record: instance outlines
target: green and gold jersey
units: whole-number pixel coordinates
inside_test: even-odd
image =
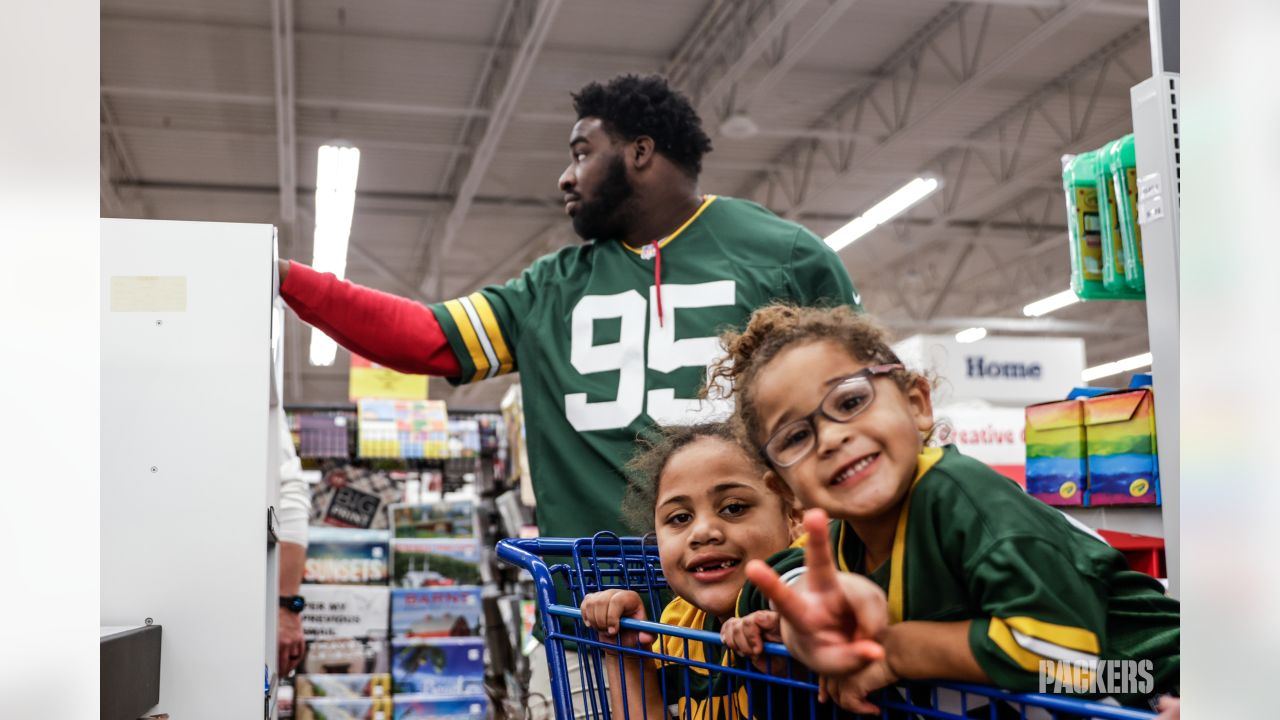
[[[721,353],[717,336],[726,327],[741,327],[754,309],[777,299],[802,304],[860,304],[840,259],[812,233],[746,200],[708,196],[696,214],[669,238],[638,251],[617,241],[596,241],[564,249],[538,259],[515,280],[431,307],[463,369],[450,383],[471,382],[518,370],[521,374],[528,456],[537,504],[538,525],[542,536],[580,537],[604,530],[626,533],[619,513],[625,482],[620,470],[632,454],[638,434],[653,424],[690,423],[728,412],[724,405],[695,399],[707,377],[707,365]]]
[[[678,660],[661,661],[661,687],[673,717],[692,720],[747,720],[757,718],[809,717],[809,709],[818,707],[812,692],[789,688],[784,684],[745,677],[708,668],[701,665],[743,669],[758,674],[747,659],[737,657],[718,643],[707,645],[701,642],[671,635],[662,635],[652,644],[653,651]],[[664,608],[661,618],[663,624],[719,634],[722,622],[677,596]]]
[[[1154,578],[1128,569],[1124,556],[1057,510],[1025,494],[1016,484],[949,445],[945,450],[929,448],[921,455],[916,479],[900,518],[890,559],[868,574],[864,572],[865,547],[847,522],[831,521],[830,538],[840,570],[865,574],[887,591],[890,621],[972,621],[969,643],[977,661],[996,686],[1023,692],[1038,692],[1042,667],[1090,667],[1102,660],[1150,660],[1155,695],[1179,689],[1179,605]],[[749,582],[739,598],[739,616],[768,606],[768,600]],[[804,564],[803,551],[787,550],[768,561],[780,573]],[[1114,695],[1122,703],[1147,707],[1148,694]]]

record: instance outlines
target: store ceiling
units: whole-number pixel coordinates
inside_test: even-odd
[[[665,72],[696,101],[715,144],[701,180],[705,192],[752,198],[825,236],[916,175],[929,171],[944,179],[944,190],[840,253],[868,308],[902,336],[921,331],[948,333],[982,323],[995,334],[1044,334],[1085,337],[1090,366],[1148,350],[1143,303],[1083,302],[1035,322],[1022,317],[1021,306],[1067,287],[1069,274],[1060,156],[1094,148],[1131,130],[1128,88],[1151,74],[1145,0],[645,0],[303,0],[102,0],[103,216],[271,223],[281,227],[282,256],[310,260],[316,146],[340,137],[361,147],[362,159],[347,276],[356,282],[426,301],[451,297],[509,278],[543,252],[577,241],[563,213],[555,180],[569,159],[565,145],[574,118],[569,93],[587,82],[623,72]],[[346,353],[332,369],[307,367],[305,334],[292,318],[286,386],[295,402],[342,402],[346,396]],[[508,382],[497,380],[457,390],[432,380],[432,395],[468,407],[494,407]],[[749,139],[727,139],[718,129],[730,111],[748,114],[760,131]]]

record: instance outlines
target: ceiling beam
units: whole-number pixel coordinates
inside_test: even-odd
[[[758,0],[727,5],[732,12],[710,37],[703,35],[690,37],[688,41],[696,44],[692,52],[682,49],[675,54],[678,59],[666,68],[666,73],[675,85],[688,90],[701,116],[723,118],[733,112],[733,97],[737,84],[777,38],[787,30],[795,16],[811,0]]]
[[[739,94],[738,100],[745,110],[757,97],[767,97],[781,80],[788,75],[801,58],[806,56],[821,37],[836,24],[839,19],[857,0],[833,0],[815,23],[811,25],[801,37],[787,47],[785,52],[773,64],[762,78],[753,85],[749,91]]]
[[[887,324],[900,333],[904,331],[924,333],[951,333],[970,327],[984,327],[990,331],[1013,333],[1044,334],[1063,334],[1093,336],[1121,336],[1145,331],[1145,327],[1137,324],[1108,326],[1096,322],[1066,320],[1051,318],[988,317],[939,317],[931,320],[919,321],[906,320],[900,321],[886,320]]]
[[[980,65],[983,33],[975,40],[975,51],[970,58],[960,57],[958,64],[963,79],[939,100],[928,108],[917,113],[912,113],[911,92],[906,91],[906,99],[895,112],[893,131],[882,141],[860,155],[853,155],[847,165],[839,169],[819,187],[807,189],[787,210],[786,215],[793,218],[809,203],[816,200],[871,160],[897,147],[915,134],[929,121],[942,115],[946,110],[967,99],[995,78],[1010,69],[1031,51],[1039,48],[1051,37],[1066,28],[1098,0],[1074,0],[1057,11],[1039,26],[1025,35],[1012,46],[990,61]],[[871,103],[873,90],[869,90],[859,103]],[[913,72],[918,73],[918,60]]]
[[[508,124],[512,118],[517,104],[559,8],[561,0],[540,0],[531,25],[512,63],[505,85],[492,110],[483,136],[476,146],[465,176],[459,186],[454,203],[445,221],[441,235],[435,240],[436,258],[420,286],[427,295],[433,297],[439,293],[443,261],[454,244]]]
[[[1088,10],[1092,14],[1138,19],[1144,19],[1148,17],[1146,2],[1137,3],[1113,1],[1114,2],[1100,2]],[[1034,10],[1054,11],[1061,7],[1061,0],[959,0],[970,4],[981,5],[996,5],[1012,7],[1019,7]]]
[[[293,231],[296,215],[297,159],[296,124],[294,110],[295,82],[293,0],[271,0],[275,94],[277,151],[281,222],[287,227],[290,244],[294,240]]]
[[[451,118],[488,117],[490,112],[484,109],[417,103],[390,102],[318,97],[295,97],[295,107],[325,111],[347,111]],[[128,86],[111,84],[100,86],[100,93],[107,97],[237,105],[256,107],[275,107],[275,95],[205,90],[195,90]],[[561,124],[575,119],[572,113],[526,112],[515,115],[519,120],[538,123]]]
[[[1105,142],[1131,126],[1131,116],[1127,110],[1106,122],[1098,123],[1082,109],[1071,110],[1080,103],[1064,103],[1065,99],[1074,94],[1076,85],[1085,81],[1097,91],[1097,80],[1110,58],[1131,49],[1145,27],[1143,23],[1128,30],[1079,63],[972,133],[969,138],[1005,138],[1010,143],[996,158],[988,159],[974,148],[945,151],[920,167],[920,172],[934,172],[944,179],[943,190],[937,196],[942,210],[922,227],[913,228],[896,254],[880,265],[882,271],[892,270],[932,243],[943,242],[949,238],[950,223],[962,217],[990,218],[989,213],[1002,204],[1025,194],[1027,187],[1055,179],[1063,153],[1076,152]],[[1020,137],[1026,136],[1022,129],[1036,121],[1050,127],[1051,104],[1066,104],[1068,131],[1064,131],[1057,146],[1030,159],[1026,159]],[[995,182],[983,191],[964,193],[985,170],[986,180]],[[862,241],[875,236],[877,230]]]

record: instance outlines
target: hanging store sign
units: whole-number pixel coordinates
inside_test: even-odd
[[[384,367],[352,353],[349,381],[349,398],[352,402],[368,398],[416,400],[426,400],[428,391],[428,378],[424,375],[408,375]]]
[[[1082,384],[1081,376],[1085,366],[1084,340],[1076,338],[990,337],[971,343],[958,343],[952,335],[917,335],[898,343],[894,350],[911,369],[927,371],[937,376],[940,382],[934,397],[934,405],[971,400],[983,400],[994,403],[1023,405],[1064,398],[1071,389]]]

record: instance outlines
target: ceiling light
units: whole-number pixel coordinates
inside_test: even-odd
[[[986,337],[988,331],[983,327],[972,327],[956,333],[955,338],[958,343],[972,343],[980,340]]]
[[[1086,382],[1149,366],[1152,364],[1152,355],[1149,351],[1142,354],[1086,369],[1082,374],[1082,380]]]
[[[340,279],[344,278],[355,197],[355,191],[361,153],[358,148],[339,142],[322,146],[318,149],[315,206],[315,223],[312,267],[318,271],[332,273]],[[309,357],[311,365],[325,366],[332,365],[336,355],[336,342],[317,329],[312,328]]]
[[[825,239],[826,244],[834,250],[839,251],[878,226],[890,220],[916,204],[934,192],[942,185],[938,178],[921,176],[914,179],[885,198],[858,217],[834,232]]]
[[[737,140],[753,138],[759,133],[759,127],[749,115],[739,112],[731,115],[723,120],[719,129],[721,135],[727,138]]]
[[[1039,317],[1055,311],[1064,307],[1077,303],[1079,299],[1071,288],[1026,305],[1023,309],[1024,315],[1028,317]]]

